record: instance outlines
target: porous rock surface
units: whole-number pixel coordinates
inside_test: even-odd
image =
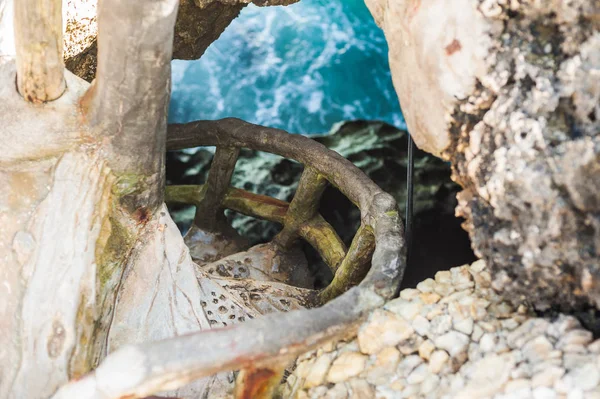
[[[553,319],[536,317],[524,304],[514,306],[500,298],[491,287],[491,275],[482,260],[469,265],[438,272],[434,279],[423,280],[415,289],[404,289],[399,297],[369,315],[359,328],[357,334],[344,342],[332,343],[299,358],[292,373],[281,387],[281,397],[338,399],[350,398],[600,398],[600,340],[594,340],[591,332],[583,328],[574,317],[561,315]]]
[[[421,148],[451,161],[453,165],[453,179],[462,186],[457,213],[466,218],[465,228],[469,231],[476,254],[489,264],[494,286],[507,298],[518,302],[526,298],[539,310],[579,310],[600,306],[600,0],[547,1],[503,0],[436,0],[425,2],[418,0],[366,0],[375,18],[384,30],[389,44],[392,74],[409,130]]]

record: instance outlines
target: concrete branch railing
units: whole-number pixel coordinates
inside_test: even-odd
[[[376,246],[375,227],[378,220],[388,219],[398,223],[396,205],[392,197],[385,193],[359,169],[346,159],[317,142],[301,135],[292,135],[282,130],[255,125],[236,119],[231,118],[215,121],[199,121],[186,124],[171,124],[168,131],[167,150],[174,150],[202,146],[216,146],[216,151],[205,185],[179,186],[167,186],[165,202],[196,205],[195,225],[210,230],[216,225],[218,213],[225,209],[230,209],[243,214],[281,224],[284,229],[272,240],[280,249],[286,250],[299,238],[304,239],[319,253],[334,275],[333,281],[319,295],[319,303],[324,303],[338,296],[349,288],[359,283],[369,270],[372,256]],[[305,167],[293,200],[289,203],[270,197],[256,194],[229,186],[239,151],[243,147],[275,154],[298,161]],[[348,249],[333,228],[318,212],[320,199],[328,183],[332,184],[351,200],[361,211],[361,224]],[[397,253],[401,245],[399,241]]]

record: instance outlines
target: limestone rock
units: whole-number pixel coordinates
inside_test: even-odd
[[[378,352],[384,348],[390,346],[394,346],[407,339],[415,332],[408,322],[391,312],[379,310],[376,310],[371,314],[367,323],[361,327],[358,333],[358,343],[362,352],[368,354],[373,354]]]
[[[465,228],[469,231],[476,254],[488,261],[493,277],[493,287],[516,304],[527,298],[539,311],[554,308],[569,311],[581,311],[580,319],[595,329],[600,329],[598,318],[582,311],[588,306],[600,307],[600,124],[600,86],[598,76],[600,68],[600,25],[598,21],[600,6],[597,1],[581,0],[568,1],[444,0],[366,0],[367,5],[387,37],[392,76],[409,130],[420,148],[453,162],[453,177],[464,189],[459,195],[458,215],[466,218]]]

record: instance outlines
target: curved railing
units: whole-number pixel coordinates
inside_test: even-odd
[[[298,238],[303,238],[314,246],[335,274],[332,283],[318,294],[323,306],[284,313],[274,313],[225,328],[214,329],[154,342],[126,346],[109,355],[95,371],[84,378],[61,388],[54,398],[89,397],[80,392],[93,392],[106,375],[131,374],[131,370],[122,370],[133,363],[141,365],[132,379],[119,378],[119,387],[105,398],[142,397],[169,389],[174,389],[199,378],[228,370],[241,370],[236,383],[236,398],[264,398],[279,381],[286,366],[298,356],[331,340],[345,336],[355,328],[367,312],[382,305],[396,293],[405,267],[403,231],[395,201],[349,161],[309,138],[251,124],[235,119],[224,119],[217,121],[201,121],[180,125],[170,125],[168,129],[167,150],[173,150],[203,146],[217,146],[207,181],[203,186],[176,186],[167,188],[167,200],[195,204],[198,209],[194,223],[206,229],[217,222],[221,208],[227,208],[256,217],[281,223],[284,229],[273,240],[284,248]],[[238,152],[243,147],[269,152],[299,161],[306,166],[295,196],[290,203],[229,187]],[[361,225],[347,250],[333,229],[318,213],[318,201],[328,181],[360,208]]]
[[[203,146],[217,146],[206,184],[193,186],[167,186],[166,202],[192,204],[197,208],[195,223],[199,228],[211,229],[216,225],[218,213],[225,208],[250,216],[282,224],[282,230],[272,241],[282,249],[287,249],[299,238],[304,239],[319,253],[334,275],[332,282],[319,295],[322,304],[329,301],[360,282],[369,270],[372,256],[376,246],[374,216],[396,218],[397,212],[393,198],[384,192],[358,168],[337,153],[306,137],[247,123],[237,119],[230,118],[217,121],[199,121],[186,124],[170,124],[167,149],[172,150]],[[231,178],[241,147],[272,153],[296,160],[305,166],[294,197],[290,203],[266,196],[256,194],[230,186]],[[351,200],[361,211],[361,224],[348,250],[333,228],[318,212],[320,198],[329,182]],[[382,214],[373,213],[373,202],[376,197],[388,204]]]

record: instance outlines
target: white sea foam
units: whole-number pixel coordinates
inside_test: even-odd
[[[171,121],[182,122],[198,119],[214,119],[233,116],[264,125],[282,128],[295,133],[319,133],[328,131],[338,121],[352,119],[379,119],[403,128],[405,126],[391,81],[387,59],[387,49],[383,35],[372,19],[362,0],[304,0],[289,7],[247,7],[208,50],[200,60],[191,62],[177,61],[173,63],[173,98],[171,108]]]

